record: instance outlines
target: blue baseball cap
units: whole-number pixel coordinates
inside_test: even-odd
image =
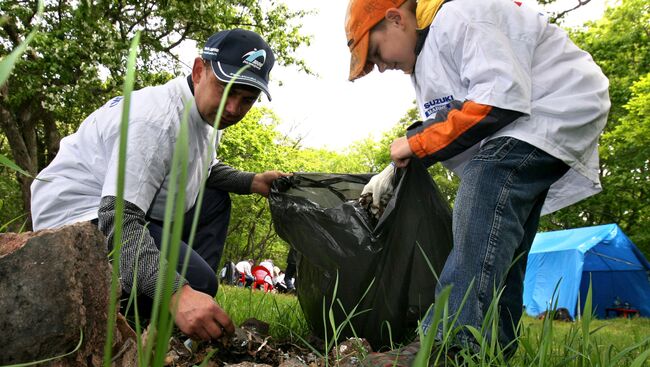
[[[275,55],[269,46],[257,33],[242,29],[232,29],[215,33],[207,40],[202,53],[202,59],[210,61],[212,69],[216,77],[223,82],[227,83],[234,79],[233,83],[252,86],[262,90],[271,101],[271,97],[268,88],[269,74],[275,62]],[[244,72],[235,78],[236,72],[245,65],[249,66]]]

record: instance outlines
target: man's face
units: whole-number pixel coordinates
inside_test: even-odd
[[[192,77],[194,85],[194,95],[197,107],[199,112],[205,121],[213,125],[227,84],[217,79],[213,72],[209,62],[196,57],[192,73]],[[224,129],[241,121],[252,107],[259,97],[260,91],[255,88],[234,84],[231,88],[226,101],[218,127],[220,129]]]
[[[376,65],[382,74],[385,70],[401,70],[405,73],[412,74],[416,61],[415,48],[417,37],[415,30],[411,28],[409,23],[405,23],[400,17],[397,21],[390,19],[384,19],[381,25],[370,31],[367,61]]]

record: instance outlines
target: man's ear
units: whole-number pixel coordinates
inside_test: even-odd
[[[192,80],[194,84],[197,84],[201,79],[203,75],[204,69],[207,65],[204,64],[204,60],[200,57],[196,57],[192,68]]]
[[[402,14],[400,9],[396,8],[388,8],[390,9],[386,10],[385,17],[386,20],[389,25],[396,25],[400,26],[403,25],[403,14]]]

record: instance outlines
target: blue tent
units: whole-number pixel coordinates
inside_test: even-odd
[[[552,308],[557,300],[557,307],[566,307],[574,318],[579,307],[583,308],[591,278],[592,286],[592,302],[595,314],[603,319],[606,315],[606,308],[614,307],[615,302],[628,303],[631,308],[639,310],[641,316],[650,317],[650,264],[638,249],[616,224],[603,225],[542,233],[537,233],[528,257],[527,267],[524,284],[524,305],[528,314],[534,316]]]

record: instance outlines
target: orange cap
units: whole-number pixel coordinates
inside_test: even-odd
[[[375,66],[371,63],[367,62],[368,49],[369,45],[369,31],[377,24],[384,19],[386,10],[400,6],[407,0],[350,0],[346,16],[345,25],[346,36],[351,55],[349,80],[352,81],[369,73]]]

